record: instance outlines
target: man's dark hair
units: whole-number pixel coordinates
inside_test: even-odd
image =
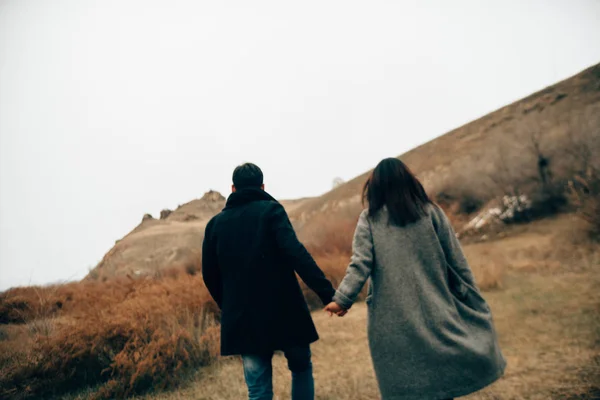
[[[263,184],[263,174],[261,170],[257,165],[250,163],[245,163],[237,167],[236,167],[233,173],[233,184],[237,189],[250,188],[260,188]]]

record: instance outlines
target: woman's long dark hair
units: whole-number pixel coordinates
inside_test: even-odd
[[[417,221],[427,213],[425,208],[427,204],[432,203],[420,182],[405,164],[397,158],[386,158],[377,165],[365,184],[363,190],[363,205],[365,200],[368,202],[369,215],[373,217],[386,205],[388,210],[390,221],[393,225],[404,226]]]

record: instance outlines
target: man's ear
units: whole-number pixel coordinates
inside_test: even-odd
[[[265,188],[265,185],[263,184],[262,183],[261,188],[264,192]]]
[[[232,185],[231,187],[232,193],[235,193],[236,192],[236,188],[235,185]]]

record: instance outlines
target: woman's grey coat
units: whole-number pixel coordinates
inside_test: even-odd
[[[489,307],[481,296],[457,238],[444,212],[438,206],[430,205],[427,209],[428,214],[415,223],[400,228],[389,223],[387,209],[383,209],[372,219],[365,210],[360,216],[354,238],[352,259],[345,277],[333,299],[344,308],[350,308],[367,279],[371,278],[367,300],[369,345],[379,386],[383,400],[408,399],[444,399],[466,395],[487,386],[502,376],[506,363],[500,350]]]

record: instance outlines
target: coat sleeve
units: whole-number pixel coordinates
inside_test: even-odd
[[[213,235],[213,219],[206,226],[202,249],[202,273],[205,284],[211,295],[219,307],[221,308],[222,302],[222,284],[220,271],[217,258],[216,245]]]
[[[456,234],[450,222],[444,212],[438,206],[434,205],[434,209],[432,218],[434,227],[446,258],[446,262],[456,271],[465,282],[475,288],[477,288],[475,281],[468,263]]]
[[[303,245],[298,239],[283,206],[276,204],[272,217],[272,226],[277,245],[286,262],[293,267],[295,271],[311,290],[315,292],[324,304],[331,303],[335,289]]]
[[[339,305],[345,309],[349,309],[355,301],[371,273],[373,267],[374,253],[374,248],[371,230],[367,215],[366,209],[360,216],[355,232],[353,242],[353,254],[345,276],[334,297],[334,301]]]

